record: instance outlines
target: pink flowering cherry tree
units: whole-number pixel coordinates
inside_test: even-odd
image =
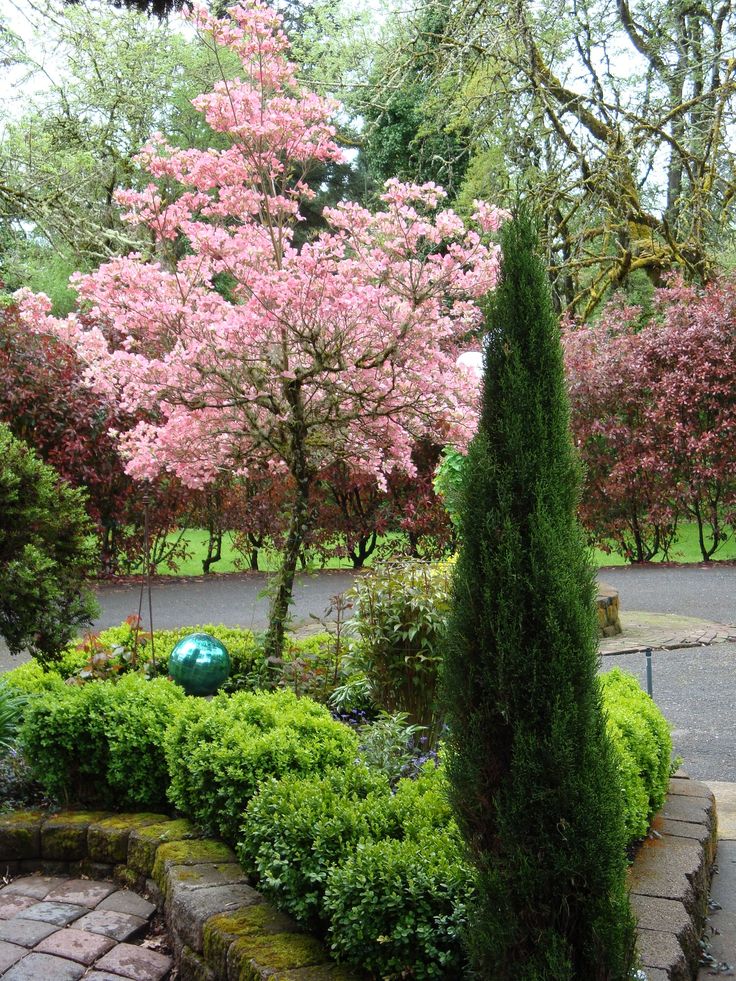
[[[299,551],[312,522],[310,490],[320,474],[338,462],[383,484],[393,471],[413,472],[411,452],[416,440],[431,435],[436,441],[464,445],[474,430],[478,383],[474,374],[456,363],[461,338],[480,321],[475,301],[495,286],[499,261],[497,249],[484,240],[504,216],[494,208],[478,201],[472,230],[451,210],[443,207],[444,191],[432,183],[420,186],[388,182],[377,214],[349,202],[326,212],[329,229],[297,250],[292,243],[301,203],[312,195],[306,179],[315,163],[342,159],[332,122],[337,105],[299,86],[278,15],[259,2],[242,2],[221,20],[200,9],[191,15],[202,35],[238,54],[243,75],[193,100],[212,129],[230,137],[228,149],[177,149],[157,134],[141,152],[137,161],[158,183],[117,194],[129,221],[148,227],[154,256],[133,254],[107,262],[92,274],[75,277],[85,324],[74,315],[54,321],[44,297],[20,296],[22,314],[31,327],[54,330],[74,346],[85,362],[91,384],[114,397],[141,421],[118,437],[128,473],[143,480],[168,470],[192,488],[204,487],[222,473],[271,474],[289,485],[289,517],[281,568],[273,593],[267,642],[269,654],[281,652]],[[177,198],[165,198],[160,187],[180,187]]]

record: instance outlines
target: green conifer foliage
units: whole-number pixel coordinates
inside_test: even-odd
[[[462,506],[462,550],[458,560],[443,682],[449,732],[448,765],[454,807],[478,875],[478,901],[468,940],[476,976],[491,981],[618,981],[627,977],[633,955],[634,931],[625,885],[625,848],[620,793],[603,717],[596,675],[598,664],[594,576],[575,513],[581,477],[571,438],[558,325],[552,307],[545,270],[535,253],[536,236],[532,220],[523,214],[502,229],[503,265],[501,282],[487,309],[487,343],[483,406],[479,431],[469,450]]]

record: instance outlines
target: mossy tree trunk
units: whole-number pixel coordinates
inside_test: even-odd
[[[610,981],[627,978],[633,954],[633,925],[625,887],[625,845],[620,794],[596,679],[598,664],[594,576],[575,513],[581,476],[571,439],[560,340],[544,267],[535,255],[536,235],[531,220],[523,214],[502,229],[503,278],[488,307],[483,409],[478,433],[469,450],[462,498],[462,547],[455,572],[454,603],[443,682],[449,732],[447,754],[453,804],[478,874],[478,900],[469,932],[470,957],[478,978],[521,981]]]

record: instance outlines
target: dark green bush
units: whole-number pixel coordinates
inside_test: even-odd
[[[163,749],[164,733],[172,718],[187,699],[180,688],[165,679],[147,680],[132,673],[115,682],[93,682],[79,687],[59,684],[37,693],[27,707],[20,740],[34,776],[50,796],[65,801],[71,800],[116,808],[157,809],[165,806],[169,778]]]
[[[259,792],[251,801],[245,813],[237,855],[245,868],[257,874],[260,889],[282,909],[312,930],[324,925],[323,901],[327,878],[332,866],[343,863],[363,842],[398,836],[399,830],[387,778],[360,766],[349,766],[342,770],[330,770],[320,777],[302,777],[288,776],[263,784]]]
[[[357,737],[345,726],[333,720],[326,709],[307,698],[299,699],[292,692],[219,694],[211,702],[191,698],[175,719],[166,736],[166,751],[171,777],[170,800],[209,832],[216,832],[229,842],[235,842],[239,835],[243,811],[263,780],[291,773],[301,774],[318,773],[331,766],[341,766],[353,762],[357,753]]]
[[[473,898],[472,873],[462,859],[462,849],[456,829],[452,826],[438,832],[430,832],[417,839],[392,840],[386,839],[365,845],[330,873],[324,901],[325,910],[330,922],[328,937],[332,950],[338,959],[364,968],[381,979],[441,979],[455,981],[465,975],[466,961],[462,939],[466,923],[466,911]]]
[[[635,677],[616,668],[600,678],[608,734],[614,748],[623,799],[625,825],[628,841],[646,836],[652,816],[662,807],[668,787],[672,746],[669,727],[663,715],[651,698],[643,691]]]
[[[13,655],[26,648],[44,662],[52,662],[80,627],[90,623],[97,609],[95,598],[85,585],[86,577],[94,573],[97,558],[93,526],[85,511],[83,494],[62,481],[52,467],[43,463],[27,445],[13,436],[7,426],[0,422],[0,631]]]

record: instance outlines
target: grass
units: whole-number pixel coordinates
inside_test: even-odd
[[[698,563],[703,561],[698,542],[697,524],[693,523],[683,523],[678,526],[678,535],[676,541],[670,550],[668,561],[683,563]],[[607,554],[598,549],[594,549],[594,560],[599,567],[606,566],[623,566],[628,564],[623,557],[615,553]],[[713,557],[714,560],[736,560],[736,540],[731,536],[726,542],[722,543]],[[657,563],[663,561],[660,555],[651,561]]]
[[[207,535],[205,530],[193,529],[187,531],[184,536],[190,556],[174,569],[166,566],[159,568],[160,575],[194,576],[202,575],[202,560],[206,553]],[[670,560],[683,563],[696,563],[702,561],[697,538],[696,524],[682,524],[680,528],[677,542],[671,550]],[[230,535],[224,535],[222,549],[222,559],[212,567],[212,571],[218,573],[228,573],[247,570],[248,566],[244,564],[242,556],[234,550]],[[593,558],[598,567],[611,566],[623,566],[627,564],[623,558],[615,553],[608,554],[598,549],[593,549]],[[261,550],[259,554],[259,569],[265,572],[276,571],[279,556],[273,551]],[[736,560],[736,541],[732,537],[720,547],[715,556],[716,560]],[[332,558],[325,563],[324,569],[352,569],[351,560]],[[371,565],[372,557],[367,560],[366,565]]]

